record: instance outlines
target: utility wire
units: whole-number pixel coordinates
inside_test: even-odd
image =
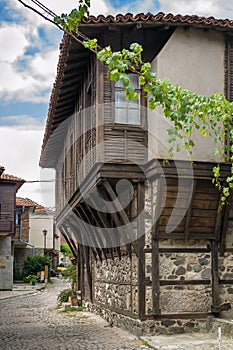
[[[36,0],[28,0],[30,1],[42,10],[44,12],[41,12],[35,8],[31,6],[26,4],[23,0],[18,0],[23,6],[31,10],[43,18],[56,26],[61,30],[70,35],[73,39],[82,44],[83,44],[83,41],[87,41],[90,39],[86,35],[79,31],[77,32],[72,32],[64,30],[62,26],[55,22],[54,20],[57,15],[51,10],[41,3],[40,1]],[[96,54],[96,51],[90,48],[88,49]],[[98,49],[101,51],[102,47],[98,45]]]

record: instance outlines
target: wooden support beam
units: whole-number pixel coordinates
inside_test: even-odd
[[[120,247],[116,247],[117,255],[118,253],[119,260],[121,260],[121,248]]]
[[[145,194],[145,190],[144,183],[139,182],[137,185],[137,224],[138,236],[141,236],[140,237],[137,242],[138,242],[138,309],[139,317],[143,317],[144,316],[146,312],[145,307],[146,307],[145,300],[145,288],[144,284],[145,276],[145,256],[144,252],[145,240],[145,221],[144,212]]]
[[[218,205],[217,216],[215,226],[215,239],[216,241],[220,241],[220,238],[224,236],[222,235],[221,235],[223,220],[223,219],[225,212],[226,214],[227,208],[223,208],[221,204],[221,199],[222,195],[220,193],[219,207]]]
[[[107,229],[109,226],[109,224],[105,215],[105,214],[97,210],[93,210],[90,205],[86,205],[85,207],[88,212],[89,212],[91,217],[95,218],[96,224],[96,226],[103,227],[101,228]],[[105,244],[103,244],[103,245],[111,247],[115,247],[115,243],[110,233],[105,239]],[[88,198],[88,199],[93,205],[94,208],[95,206],[95,204],[90,195]],[[106,229],[105,232],[107,232]],[[108,231],[111,232],[111,230]]]
[[[83,249],[85,258],[86,267],[87,279],[89,291],[90,300],[92,303],[93,299],[93,295],[92,280],[92,270],[90,264],[91,264],[90,255],[90,247],[84,246],[83,245]]]
[[[160,290],[159,271],[159,242],[158,235],[156,235],[156,236],[152,238],[152,296],[153,312],[156,316],[161,314],[160,303]]]
[[[82,206],[81,203],[78,209],[80,210],[80,216],[81,214],[83,218],[84,217],[85,221],[86,219],[87,221],[90,226],[91,234],[90,233],[91,239],[91,243],[92,243],[91,247],[94,255],[96,260],[98,253],[96,249],[98,249],[100,248],[96,239],[95,235],[95,231],[92,226],[93,224],[93,222],[91,222],[91,217],[89,216],[88,215],[86,211]]]
[[[83,245],[79,244],[80,258],[80,286],[82,301],[85,297],[85,258],[84,254]]]
[[[230,212],[231,207],[232,209],[233,197],[233,192],[231,191],[228,201],[228,202],[226,205],[223,221],[221,237],[220,244],[220,256],[223,256],[226,249],[226,237],[228,225],[228,220]]]
[[[102,262],[102,253],[104,256],[106,260],[107,258],[106,252],[104,249],[105,244],[104,243],[102,237],[101,238],[97,229],[99,222],[99,213],[98,211],[94,212],[91,207],[86,205],[85,208],[85,209],[89,222],[91,222],[90,219],[91,218],[96,221],[95,222],[96,226],[96,231],[95,229],[91,227],[92,233],[93,238],[94,236],[94,240],[96,243],[96,250],[98,254],[99,258],[101,255],[101,259],[100,259]],[[89,216],[88,214],[89,212]],[[90,201],[90,198],[89,199]]]
[[[159,271],[160,273],[159,266],[160,262],[159,261],[159,217],[153,227],[152,234],[152,242],[151,240],[152,252],[151,256],[152,264],[152,273],[151,271],[152,277],[152,306],[153,312],[156,316],[161,314],[160,303],[160,278]],[[155,208],[153,208],[152,214],[154,217],[154,211],[158,210],[161,204],[161,193],[163,189],[162,188],[162,182],[161,177],[158,181],[158,192],[157,194]]]
[[[212,240],[211,243],[211,259],[212,279],[212,299],[211,312],[216,315],[219,314],[220,310],[220,306],[219,289],[219,278],[218,259],[218,243],[216,240]]]
[[[78,244],[77,259],[77,290],[81,291],[82,289],[81,272],[81,258],[80,247]],[[81,298],[82,298],[82,294],[81,293]],[[82,303],[82,299],[81,300],[81,305]]]
[[[91,235],[93,234],[90,234],[87,228],[87,227],[79,215],[80,215],[77,209],[75,207],[73,210],[74,212],[80,219],[79,223],[80,227],[79,229],[81,229],[83,237],[85,234],[85,236],[89,235],[88,241],[89,239],[90,243],[92,238]],[[96,251],[98,255],[101,262],[102,262],[102,255],[101,250],[100,248],[96,248]],[[77,226],[77,225],[78,224],[74,225]],[[71,221],[72,222],[72,218]],[[72,225],[72,223],[70,224]],[[82,243],[81,241],[80,243]]]
[[[185,225],[185,240],[187,241],[189,237],[190,230],[190,226],[192,215],[192,208],[195,196],[196,186],[197,182],[198,181],[194,180],[193,188],[190,202],[189,207],[187,211]],[[190,181],[192,181],[191,179]]]
[[[124,229],[125,234],[127,235],[126,240],[125,242],[121,242],[125,245],[130,242],[131,242],[135,250],[136,256],[137,254],[137,250],[135,244],[133,240],[133,234],[131,224],[129,219],[119,200],[116,195],[109,182],[105,179],[103,182],[104,189],[105,189],[108,196],[111,201],[111,204],[115,207],[116,211],[115,213],[111,213],[112,218],[115,223],[116,227],[121,227],[123,222],[124,227],[120,229]]]
[[[75,259],[77,259],[77,253],[75,248],[76,248],[73,241],[73,243],[72,243],[70,238],[70,234],[66,227],[67,226],[59,226],[59,229],[66,241]]]

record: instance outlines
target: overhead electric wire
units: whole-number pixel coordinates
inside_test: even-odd
[[[26,4],[23,0],[18,0],[22,5],[36,13],[40,16],[44,18],[46,20],[57,26],[58,28],[66,33],[67,33],[75,40],[82,44],[83,44],[83,41],[85,41],[89,40],[89,37],[79,31],[77,32],[72,31],[74,32],[64,30],[63,27],[54,21],[55,17],[57,17],[57,15],[51,10],[41,3],[40,1],[36,0],[27,0],[30,1],[44,11],[45,12],[43,13],[31,6]],[[89,46],[89,50],[90,50],[96,54],[96,51],[92,49]],[[98,49],[100,50],[103,48],[98,45]],[[46,15],[49,17],[46,17],[44,13],[48,14]],[[51,18],[47,18],[52,16],[52,20]],[[81,41],[79,38],[79,37],[82,39]]]

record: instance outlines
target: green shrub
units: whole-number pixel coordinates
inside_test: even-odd
[[[71,282],[71,288],[74,292],[76,289],[77,272],[76,266],[74,265],[70,265],[69,267],[64,270],[62,274],[64,278]]]
[[[30,275],[37,275],[37,273],[43,270],[44,270],[45,265],[48,265],[50,268],[50,262],[51,264],[50,258],[46,256],[36,256],[34,257],[28,256],[26,260],[24,261],[24,265],[22,271],[22,277],[24,278]]]
[[[26,283],[36,282],[37,280],[36,276],[34,275],[30,275],[26,277],[24,277],[23,281]]]
[[[60,312],[64,313],[73,312],[80,312],[84,311],[84,307],[80,306],[78,307],[74,307],[72,306],[64,310],[60,311]]]
[[[61,306],[63,302],[68,302],[68,301],[70,294],[70,289],[66,289],[62,291],[58,294],[57,299],[57,303],[60,307]]]
[[[72,252],[68,244],[66,242],[65,244],[61,244],[60,247],[60,252],[64,254],[66,256],[70,258],[74,257],[73,256]]]

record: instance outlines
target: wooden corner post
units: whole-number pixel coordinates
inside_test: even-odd
[[[137,231],[138,229],[137,236],[139,237],[138,242],[138,298],[138,309],[139,317],[143,317],[145,314],[145,287],[144,283],[145,277],[145,256],[144,252],[145,238],[145,216],[144,212],[145,198],[145,188],[144,183],[139,182],[137,186]]]

